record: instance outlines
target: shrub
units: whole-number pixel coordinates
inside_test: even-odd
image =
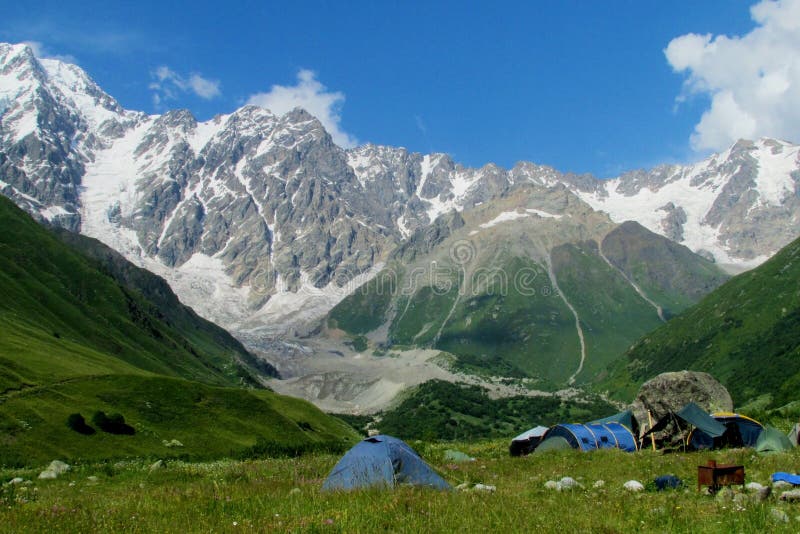
[[[83,416],[79,413],[73,413],[68,416],[66,424],[71,429],[81,434],[86,435],[91,435],[95,433],[95,429],[88,425],[85,420]]]
[[[93,423],[99,427],[102,431],[113,434],[122,435],[131,435],[135,434],[135,429],[126,423],[123,416],[118,413],[107,415],[102,411],[97,411],[92,418]]]

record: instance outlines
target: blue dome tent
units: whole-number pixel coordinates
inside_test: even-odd
[[[585,451],[609,448],[617,448],[629,452],[633,452],[637,450],[636,440],[632,432],[622,424],[615,422],[610,422],[603,424],[591,423],[587,424],[560,424],[553,427],[545,434],[544,441],[557,437],[562,438],[568,442],[573,448]]]
[[[368,437],[349,450],[334,467],[323,484],[322,490],[349,490],[373,487],[381,487],[392,488],[400,484],[406,484],[443,490],[452,489],[450,485],[443,479],[427,464],[403,441],[387,435]]]

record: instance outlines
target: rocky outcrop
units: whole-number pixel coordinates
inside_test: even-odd
[[[644,432],[650,412],[654,423],[671,412],[679,412],[688,402],[693,402],[708,412],[729,412],[733,410],[733,401],[726,388],[708,373],[692,371],[680,371],[663,373],[644,383],[629,408],[633,413]]]

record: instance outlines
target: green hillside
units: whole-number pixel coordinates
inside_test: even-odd
[[[600,384],[621,397],[630,396],[639,384],[658,373],[685,369],[705,371],[719,379],[730,391],[738,406],[766,393],[773,408],[797,399],[797,391],[800,384],[800,292],[797,285],[800,280],[800,239],[786,247],[760,267],[733,278],[692,307],[663,326],[639,340],[627,353],[624,359],[611,370],[611,375]]]
[[[553,237],[539,226],[499,228],[504,233],[488,238],[456,239],[474,235],[455,223],[449,231],[456,233],[439,232],[434,238],[417,233],[401,246],[381,273],[338,304],[329,314],[328,327],[343,330],[361,344],[370,339],[374,351],[411,347],[433,348],[454,355],[454,368],[468,373],[510,377],[532,377],[540,380],[539,387],[559,387],[574,377],[579,384],[589,382],[628,349],[639,337],[662,324],[659,307],[665,316],[682,310],[725,281],[728,277],[709,261],[633,223],[615,226],[601,239],[581,239],[555,245],[549,244]],[[467,242],[471,260],[462,265],[454,261],[451,251]],[[581,366],[581,344],[576,321],[585,341],[585,357]],[[582,226],[576,234],[586,234]],[[540,239],[535,232],[544,232]]]
[[[407,439],[428,439],[461,440],[513,436],[526,429],[539,425],[551,426],[561,422],[587,421],[604,417],[617,411],[613,406],[598,398],[576,399],[561,399],[555,396],[518,396],[494,399],[490,398],[486,389],[475,385],[456,384],[439,380],[433,380],[424,383],[407,393],[404,399],[396,407],[381,414],[380,419],[374,426],[384,433]]]
[[[355,433],[339,420],[326,415],[307,402],[283,396],[264,390],[221,388],[175,378],[119,374],[80,378],[12,393],[0,398],[0,466],[44,464],[57,457],[71,462],[134,457],[182,458],[203,459],[291,454],[313,450],[342,450],[356,438]],[[91,420],[97,411],[122,416],[131,433],[105,432]],[[84,418],[91,431],[83,434],[67,426],[68,417],[76,412]]]
[[[0,309],[0,392],[38,385],[79,376],[121,372],[132,373],[148,372],[196,380],[216,385],[257,385],[245,362],[254,362],[254,357],[226,332],[182,306],[163,280],[129,264],[98,242],[62,234],[62,238],[91,252],[91,258],[63,242],[5,198],[0,196]]]
[[[325,415],[309,403],[261,390],[249,367],[274,376],[274,367],[261,363],[227,332],[202,318],[180,303],[164,280],[134,266],[97,241],[61,231],[53,233],[32,220],[4,197],[0,197],[0,368],[0,465],[33,465],[57,458],[74,461],[132,457],[218,458],[224,456],[258,456],[266,454],[291,454],[311,450],[340,450],[356,436],[343,422]]]

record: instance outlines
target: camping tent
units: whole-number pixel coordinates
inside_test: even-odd
[[[589,422],[588,424],[598,424],[603,425],[609,423],[620,423],[636,435],[638,430],[638,425],[632,411],[628,410],[604,418]]]
[[[713,435],[700,428],[693,430],[689,437],[688,442],[689,447],[696,450],[705,449],[713,449],[725,447],[755,447],[759,437],[764,429],[762,424],[744,415],[728,412],[711,413],[711,418],[724,426],[723,434],[719,436]]]
[[[558,436],[551,436],[541,441],[539,445],[536,448],[534,452],[539,453],[554,450],[564,450],[574,448],[570,444],[568,440],[562,437]]]
[[[560,437],[567,441],[572,448],[586,451],[607,448],[617,448],[630,452],[637,451],[636,441],[632,432],[622,424],[615,422],[605,424],[562,424],[552,427],[544,436],[545,441],[555,437]]]
[[[788,435],[790,441],[793,447],[797,447],[800,443],[798,439],[800,435],[800,423],[796,423],[792,428]]]
[[[548,428],[543,426],[537,426],[513,438],[509,447],[510,456],[517,456],[526,455],[532,452],[540,443],[544,435],[548,430]]]
[[[379,435],[364,439],[348,451],[334,467],[323,484],[322,490],[349,490],[369,487],[380,486],[392,488],[399,484],[406,484],[429,487],[437,489],[450,489],[450,485],[436,473],[403,441],[387,435]]]
[[[772,426],[766,426],[760,434],[755,445],[756,451],[761,453],[772,452],[780,452],[790,450],[793,448],[788,436]]]
[[[655,425],[642,435],[642,443],[646,443],[649,435],[655,435],[658,442],[669,447],[678,446],[683,449],[687,446],[692,435],[697,432],[704,436],[708,436],[712,443],[715,438],[720,438],[725,434],[726,428],[723,424],[717,421],[696,404],[691,402],[677,412],[669,412],[658,421]],[[688,432],[689,427],[694,427],[693,432]]]

